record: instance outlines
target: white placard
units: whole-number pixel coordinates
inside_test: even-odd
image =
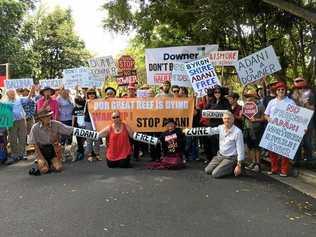
[[[137,97],[149,97],[149,90],[138,90],[136,91]]]
[[[171,82],[172,85],[177,85],[181,87],[192,87],[192,85],[189,78],[187,73],[186,72],[184,63],[173,63],[173,68]]]
[[[202,118],[222,118],[225,112],[228,112],[228,110],[202,110]]]
[[[21,79],[14,79],[4,80],[4,85],[6,89],[15,89],[30,88],[32,87],[34,83],[32,78],[25,78]]]
[[[158,141],[158,138],[156,137],[151,136],[144,134],[140,133],[136,133],[136,131],[133,135],[133,138],[134,140],[146,143],[154,145],[157,145]]]
[[[273,152],[288,158],[293,159],[295,155],[303,137],[309,123],[313,115],[313,111],[308,109],[291,104],[282,103],[279,107],[275,108],[275,109],[271,117],[271,120],[268,124],[263,135],[259,146]]]
[[[188,128],[183,130],[183,131],[186,137],[187,136],[210,136],[214,134],[214,132],[213,132],[211,127],[197,127],[189,129]]]
[[[46,79],[44,80],[39,80],[39,84],[41,88],[48,87],[55,89],[56,89],[60,88],[63,84],[63,80],[61,79]]]
[[[261,79],[265,76],[269,75],[281,70],[281,67],[277,57],[274,50],[272,46],[263,49],[257,52],[246,57],[241,59],[234,64],[236,68],[237,73],[240,80],[243,86]]]
[[[81,137],[94,140],[98,140],[99,138],[99,133],[95,131],[83,129],[81,128],[74,128],[73,133],[74,136]]]
[[[194,90],[197,94],[198,97],[201,97],[207,94],[207,90],[213,88],[217,85],[221,85],[221,84],[217,76],[215,69],[211,63],[209,62],[209,58],[203,58],[198,60],[186,63],[185,62],[185,67],[191,83]]]
[[[236,50],[232,51],[218,51],[210,52],[209,57],[211,63],[215,66],[234,66],[234,62],[235,64],[238,60],[238,51]]]
[[[112,56],[105,56],[101,57],[93,58],[89,60],[88,61],[90,70],[95,77],[96,78],[103,81],[109,76],[116,76],[117,74],[117,70],[115,62]]]
[[[88,87],[86,88],[93,87],[94,85],[95,78],[89,69],[90,68],[83,67],[79,67],[81,68],[77,68],[67,69],[63,70],[63,80],[64,88],[67,89],[75,89],[77,85],[83,87]]]
[[[183,63],[192,61],[204,57],[208,56],[210,52],[218,50],[218,45],[197,45],[195,46],[185,46],[175,47],[157,48],[153,48],[145,49],[145,60],[147,75],[147,84],[152,85],[156,85],[160,84],[165,81],[170,81],[172,76],[173,64],[175,62],[181,62]]]

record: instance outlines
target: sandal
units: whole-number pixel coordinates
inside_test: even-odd
[[[92,155],[89,155],[87,159],[89,162],[93,162],[94,158]]]

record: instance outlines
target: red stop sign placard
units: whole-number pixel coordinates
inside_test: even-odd
[[[121,56],[118,60],[118,65],[119,69],[124,71],[127,70],[133,70],[135,66],[135,62],[133,58],[131,56],[127,55],[125,55]]]
[[[246,102],[243,107],[242,110],[243,115],[249,119],[253,118],[258,112],[258,108],[255,102]]]

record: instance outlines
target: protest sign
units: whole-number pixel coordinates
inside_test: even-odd
[[[202,118],[222,118],[224,113],[229,111],[227,110],[202,110]]]
[[[277,57],[274,50],[272,46],[263,49],[257,52],[246,57],[241,59],[234,64],[236,68],[237,73],[240,80],[243,86],[261,79],[265,76],[269,75],[281,70],[281,67]]]
[[[186,137],[187,136],[209,136],[214,134],[214,132],[213,132],[211,127],[193,127],[195,128],[188,129],[184,129],[184,131],[183,131]]]
[[[248,102],[247,102],[243,105],[242,110],[243,115],[249,119],[252,119],[258,112],[258,107],[255,102],[250,101]]]
[[[6,89],[15,89],[30,88],[32,87],[34,83],[32,78],[25,78],[21,79],[13,79],[5,80],[4,83]]]
[[[94,87],[96,82],[100,81],[95,79],[95,78],[89,69],[90,68],[83,67],[79,67],[81,68],[77,68],[67,69],[63,70],[63,80],[64,88],[67,89],[75,89],[77,85],[78,86],[89,88],[90,87]]]
[[[118,66],[119,70],[124,71],[129,71],[134,69],[135,67],[135,63],[134,59],[130,56],[128,55],[125,55],[121,56],[118,60]]]
[[[156,137],[150,136],[145,134],[139,133],[134,133],[133,135],[133,139],[137,141],[143,142],[149,144],[153,145],[157,145],[158,141],[158,138]]]
[[[135,132],[162,132],[166,130],[166,124],[169,119],[173,119],[178,126],[183,128],[192,126],[194,106],[194,98],[188,98],[171,99],[163,98],[127,98],[121,99],[117,98],[113,99],[98,99],[90,101],[88,105],[88,110],[92,119],[93,124],[97,131],[99,131],[103,128],[112,123],[111,118],[112,113],[117,110],[121,112],[121,117]]]
[[[171,84],[173,85],[177,85],[181,87],[192,87],[192,85],[189,78],[187,73],[186,72],[184,63],[173,63],[173,68],[172,73]]]
[[[283,103],[275,109],[271,117],[271,120],[268,124],[265,130],[261,140],[259,146],[273,152],[293,160],[302,139],[313,114],[313,111],[302,107],[297,106],[293,104],[289,104]]]
[[[61,79],[46,79],[44,80],[39,80],[39,84],[41,88],[48,87],[55,89],[56,89],[60,88],[63,84],[63,80]]]
[[[170,81],[172,76],[173,66],[174,62],[180,62],[185,63],[191,61],[196,60],[200,58],[205,57],[212,51],[216,51],[218,49],[218,45],[197,45],[195,46],[185,46],[175,47],[157,48],[153,48],[145,49],[145,60],[147,76],[147,83],[150,85],[156,85],[160,84],[165,81]]]
[[[148,91],[150,90],[137,90],[136,93],[137,96],[135,97],[149,97],[150,92]]]
[[[215,66],[234,66],[234,63],[238,61],[238,52],[237,50],[235,51],[214,51],[209,54],[210,63]]]
[[[1,103],[0,101],[0,128],[9,128],[13,126],[13,108],[12,104],[5,103]]]
[[[115,63],[115,62],[112,56],[105,56],[101,57],[93,58],[89,60],[88,61],[90,70],[96,79],[104,81],[108,76],[115,76],[117,73],[117,69]]]
[[[81,137],[94,140],[98,140],[99,138],[99,134],[97,132],[90,130],[88,130],[80,128],[74,128],[73,133],[74,136]]]
[[[197,94],[198,97],[201,97],[207,94],[207,90],[213,88],[217,85],[221,85],[221,84],[216,74],[216,73],[215,69],[211,63],[210,63],[208,58],[203,58],[198,60],[186,63],[185,64],[185,68],[189,77],[191,83],[194,90]]]
[[[122,86],[130,84],[136,84],[137,82],[137,75],[136,70],[132,70],[128,71],[119,71],[117,77],[116,75],[116,80],[119,86]]]

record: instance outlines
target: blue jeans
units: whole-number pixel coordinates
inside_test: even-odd
[[[188,160],[194,160],[198,159],[198,138],[196,137],[187,136],[186,138],[185,136],[185,152],[184,150],[185,158]]]

